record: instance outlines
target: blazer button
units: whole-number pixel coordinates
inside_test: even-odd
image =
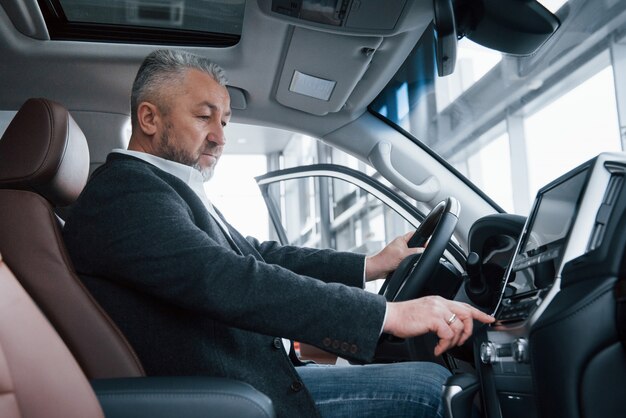
[[[340,342],[338,340],[334,340],[332,346],[335,349],[339,349],[340,345]]]
[[[283,348],[282,342],[280,338],[279,337],[275,337],[273,341],[273,347],[278,350],[279,349]]]
[[[325,347],[329,347],[331,344],[332,343],[330,337],[329,339],[328,337],[323,339],[323,344]]]
[[[350,351],[353,354],[357,354],[355,353],[359,350],[358,349],[357,345],[353,344],[352,346],[351,344]]]
[[[295,381],[291,384],[290,389],[294,392],[299,392],[303,387],[304,386],[302,382],[298,381]]]
[[[341,345],[341,351],[345,352],[348,351],[349,347],[349,344],[347,342],[343,342]]]

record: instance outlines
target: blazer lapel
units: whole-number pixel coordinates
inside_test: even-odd
[[[229,234],[224,233],[224,235],[228,240],[232,247],[238,252],[243,255],[251,255],[255,257],[258,261],[263,261],[263,259],[259,252],[231,225],[227,222],[221,212],[216,208],[218,207],[213,206],[217,214],[226,226],[227,226]],[[216,224],[218,223],[214,221]]]

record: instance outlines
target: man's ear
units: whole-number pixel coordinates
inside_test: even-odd
[[[137,118],[139,127],[144,134],[148,136],[152,136],[155,135],[158,129],[157,126],[160,121],[160,114],[157,107],[153,104],[148,102],[142,102],[138,105],[137,112]]]

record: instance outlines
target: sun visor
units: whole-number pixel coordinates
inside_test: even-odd
[[[276,100],[282,105],[320,116],[341,110],[357,84],[363,76],[376,50],[382,42],[382,37],[349,36],[327,33],[296,27],[293,33],[284,63],[276,94]]]

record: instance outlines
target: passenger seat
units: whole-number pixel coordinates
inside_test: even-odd
[[[91,382],[98,396],[63,342],[6,265],[0,252],[0,418],[104,418],[103,409],[107,418],[179,418],[235,417],[242,418],[275,418],[271,400],[247,384],[227,379],[206,377],[105,379]]]
[[[93,418],[104,417],[96,397],[89,383],[65,345],[18,282],[3,260],[0,253],[0,418],[34,418],[38,417],[59,418]]]

